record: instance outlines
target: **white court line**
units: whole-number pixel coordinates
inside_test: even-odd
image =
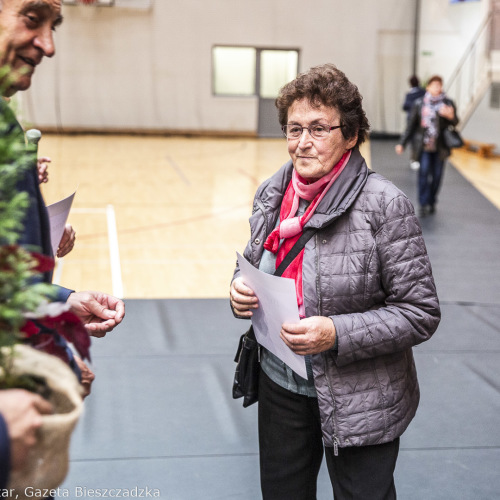
[[[189,186],[191,184],[189,180],[184,174],[182,170],[176,162],[168,155],[167,154],[166,158],[169,163],[184,183]]]
[[[121,268],[117,233],[115,212],[113,205],[109,204],[106,208],[107,223],[108,229],[108,238],[109,246],[112,281],[113,295],[119,298],[123,298],[124,293],[123,290],[123,284],[121,272]]]
[[[71,213],[100,213],[102,214],[107,213],[105,208],[72,208],[71,211]]]
[[[62,274],[64,259],[65,258],[58,258],[56,264],[53,277],[52,283],[58,285],[60,285]]]
[[[72,209],[71,213],[89,213],[106,214],[107,220],[108,240],[110,255],[110,264],[111,270],[113,295],[119,298],[123,298],[124,293],[121,269],[115,213],[113,205],[107,205],[106,209],[100,208],[76,208]],[[63,263],[63,259],[58,259],[57,265],[54,273],[53,282],[55,284],[59,284],[62,276]]]

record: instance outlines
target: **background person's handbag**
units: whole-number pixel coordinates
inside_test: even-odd
[[[446,146],[450,149],[459,148],[463,146],[464,142],[458,131],[453,126],[449,126],[443,130],[443,139]]]
[[[260,347],[255,337],[252,325],[249,330],[241,336],[235,358],[237,364],[232,388],[233,399],[237,399],[243,397],[243,407],[247,407],[258,401],[258,392],[260,364]],[[286,269],[304,247],[307,242],[317,230],[314,228],[307,228],[303,233],[281,263],[274,273],[275,276],[281,276]]]

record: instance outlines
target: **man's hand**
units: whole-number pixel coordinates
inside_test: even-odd
[[[56,254],[58,258],[61,258],[68,254],[73,249],[75,242],[76,234],[73,228],[70,224],[66,224],[61,240],[58,247],[57,254]]]
[[[37,166],[39,183],[47,183],[48,181],[48,165],[51,161],[52,160],[48,157],[41,157],[37,159]]]
[[[258,299],[255,295],[252,289],[245,285],[242,278],[238,277],[231,283],[230,292],[230,301],[235,313],[240,316],[250,318],[253,314],[251,310],[258,308]]]
[[[113,296],[103,293],[90,291],[84,292],[74,292],[69,295],[67,302],[70,306],[72,310],[80,319],[84,324],[89,334],[96,337],[103,337],[121,322],[125,314],[125,305],[121,300]]]
[[[395,146],[395,152],[399,155],[401,155],[403,153],[404,149],[403,145],[399,144]]]
[[[288,323],[283,323],[281,331],[281,337],[287,346],[298,355],[306,355],[317,354],[332,348],[335,343],[336,332],[333,322],[330,318],[321,316],[313,316],[311,317],[302,319],[299,323],[292,324]]]
[[[10,439],[11,461],[11,470],[17,470],[23,467],[28,455],[29,450],[37,443],[37,430],[42,424],[42,415],[52,413],[52,405],[40,396],[21,389],[12,389],[10,390],[0,390],[0,412],[3,416],[7,425],[8,433]]]

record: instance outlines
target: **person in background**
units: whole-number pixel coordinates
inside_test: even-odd
[[[73,228],[70,224],[66,224],[64,230],[62,237],[57,250],[56,255],[59,259],[63,257],[70,253],[74,246],[76,238],[76,234]],[[49,175],[48,168],[50,162],[51,164],[51,158],[47,157],[39,157],[37,161],[38,179],[40,184],[47,183]]]
[[[18,91],[26,90],[30,87],[33,73],[44,57],[51,57],[56,53],[52,34],[62,21],[60,0],[0,0],[0,66],[3,70],[0,80],[1,96],[8,99]],[[51,412],[50,408],[32,395],[21,390],[12,391],[0,391],[0,461],[1,481],[7,482],[9,468],[20,466],[26,453],[16,453],[16,443],[20,441],[25,451],[36,443],[35,429],[39,427],[40,415]],[[104,293],[90,291],[78,292],[54,285],[57,300],[67,302],[75,314],[81,319],[90,335],[103,337],[123,320],[125,312],[124,302],[119,299]],[[45,255],[52,256],[48,215],[39,187],[40,182],[36,159],[32,168],[26,171],[17,188],[28,193],[30,202],[18,243],[31,248],[36,247]],[[5,100],[0,99],[0,110],[3,123],[8,125],[3,134],[15,134],[24,145],[23,130]],[[52,276],[47,272],[43,280],[50,283]],[[21,423],[20,414],[25,425],[14,425],[14,421]],[[84,387],[89,381],[89,375],[85,374]]]
[[[420,208],[419,215],[423,217],[435,213],[446,158],[451,154],[450,150],[445,143],[443,136],[443,132],[447,127],[456,125],[459,121],[456,112],[455,104],[443,91],[443,79],[436,75],[430,78],[426,88],[426,94],[414,103],[406,129],[395,148],[396,154],[402,154],[406,145],[411,142],[413,150],[413,159],[419,161],[420,165],[418,176],[418,196]]]
[[[73,353],[74,359],[80,372],[80,380],[83,391],[82,395],[84,398],[90,395],[92,383],[95,379],[95,375],[90,368],[77,354]],[[73,228],[70,224],[66,224],[64,230],[62,237],[56,252],[56,256],[60,259],[70,253],[74,247],[76,236],[75,230]],[[37,162],[38,176],[40,184],[48,182],[48,165],[52,160],[48,157],[38,157]]]
[[[38,157],[37,161],[37,165],[39,182],[40,184],[49,182],[48,181],[48,175],[49,177],[48,168],[49,165],[47,165],[51,162],[51,158],[47,157]]]
[[[409,80],[410,89],[405,96],[405,99],[402,108],[407,114],[407,120],[406,125],[407,127],[410,117],[412,108],[416,100],[424,96],[425,90],[420,85],[419,79],[416,75],[412,75]],[[410,160],[410,168],[413,170],[418,170],[419,166],[419,162],[416,160]]]
[[[89,367],[77,354],[72,354],[80,372],[80,379],[83,390],[83,398],[87,397],[91,392],[91,388],[92,384],[95,379],[95,375]],[[66,224],[64,230],[62,237],[56,252],[57,258],[62,258],[68,254],[73,250],[76,238],[76,232],[70,224]],[[48,167],[51,162],[51,158],[47,157],[38,157],[37,162],[37,167],[39,184],[47,183],[49,180],[49,176]]]
[[[425,94],[425,89],[420,86],[419,78],[415,75],[412,75],[409,80],[410,89],[405,96],[405,99],[402,108],[407,114],[407,124],[410,118],[411,110],[416,100],[424,96]]]
[[[440,322],[440,310],[430,264],[418,219],[408,198],[388,180],[368,169],[358,147],[366,140],[369,127],[358,88],[334,65],[326,64],[311,69],[283,87],[276,101],[280,120],[291,159],[257,189],[250,221],[251,236],[244,252],[245,258],[261,271],[272,274],[306,228],[316,228],[316,232],[282,276],[294,279],[300,323],[281,325],[281,339],[294,353],[305,356],[307,379],[300,377],[269,351],[261,347],[258,413],[261,488],[264,500],[307,500],[316,498],[318,472],[325,453],[335,499],[380,500],[396,499],[396,492],[393,475],[399,450],[399,439],[415,415],[419,400],[419,389],[411,347],[430,339]],[[245,282],[237,266],[230,289],[230,301],[235,317],[250,319],[260,300]]]

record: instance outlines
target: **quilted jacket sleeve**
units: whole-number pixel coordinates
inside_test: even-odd
[[[261,200],[269,186],[270,178],[259,187],[254,197],[252,214],[249,221],[251,232],[250,238],[244,250],[243,255],[252,265],[258,267],[264,249],[263,245],[268,234],[270,232],[266,218],[265,208]],[[231,283],[242,274],[237,262]],[[283,176],[284,167],[277,174],[281,179]],[[281,200],[281,197],[272,192],[272,196]],[[231,306],[233,313],[236,317],[241,319],[242,317],[236,314]],[[282,180],[281,183],[286,182]]]
[[[252,229],[252,235],[245,248],[243,255],[245,259],[257,267],[260,261],[262,255],[265,238],[267,234],[265,218],[261,210],[257,207],[257,203],[254,203],[254,210],[250,220],[250,225]],[[241,275],[241,271],[237,262],[236,265],[232,281]],[[231,305],[234,316],[241,319],[250,319],[248,318],[237,315]]]
[[[375,249],[379,261],[380,283],[385,295],[385,302],[364,312],[331,316],[338,334],[338,344],[337,363],[340,367],[359,360],[372,358],[406,350],[430,338],[436,330],[440,320],[440,309],[430,263],[419,223],[409,200],[402,193],[389,201],[381,213],[380,224],[374,233]]]

